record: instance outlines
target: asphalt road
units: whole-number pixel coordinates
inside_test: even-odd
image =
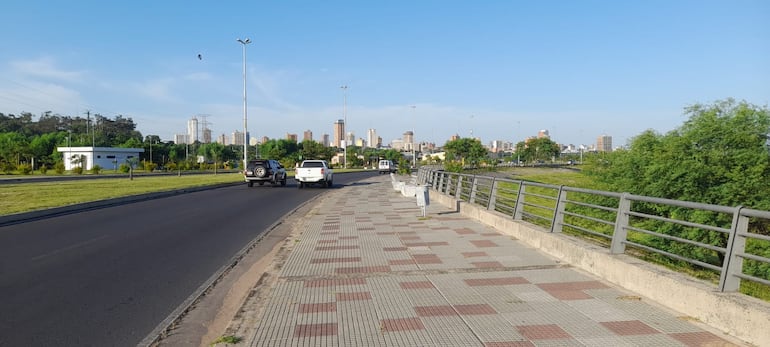
[[[314,187],[299,190],[291,179],[287,187],[257,186],[249,188],[244,184],[82,212],[0,227],[0,346],[135,346],[209,278],[226,264],[246,245],[294,208],[326,190]],[[335,174],[335,189],[345,189],[345,185],[376,173]]]

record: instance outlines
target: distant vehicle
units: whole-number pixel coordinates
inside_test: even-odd
[[[392,161],[390,160],[380,160],[378,164],[378,172],[379,174],[388,173],[392,173],[396,172],[396,167]]]
[[[282,186],[286,185],[287,174],[285,169],[277,160],[259,159],[249,161],[244,172],[244,179],[247,183],[249,187],[253,187],[255,182],[262,186],[267,182],[268,182],[274,185],[279,184]]]
[[[333,170],[325,160],[305,160],[296,168],[295,175],[295,179],[298,184],[298,188],[302,188],[307,185],[318,184],[329,188],[333,186]]]

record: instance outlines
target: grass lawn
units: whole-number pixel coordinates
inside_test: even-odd
[[[226,183],[243,182],[242,174],[238,173],[222,173],[218,174],[203,174],[176,176],[158,176],[154,177],[136,176],[130,181],[128,177],[122,178],[114,178],[68,181],[43,181],[31,183],[11,184],[0,185],[0,215],[6,215],[107,199],[153,192],[158,192]]]
[[[42,180],[38,182],[0,185],[0,216],[45,209],[126,196],[219,184],[243,182],[243,177],[241,173],[214,173],[176,176],[134,176],[134,180],[129,180],[127,176],[122,178],[110,178],[87,180],[65,181],[48,181]],[[363,171],[359,169],[334,169],[336,173]],[[286,176],[293,177],[294,171],[289,169]]]

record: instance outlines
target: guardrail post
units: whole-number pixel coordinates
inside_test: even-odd
[[[444,188],[444,180],[445,174],[444,172],[440,172],[439,175],[439,181],[438,188],[439,192],[445,193]]]
[[[430,175],[431,175],[431,181],[432,189],[437,190],[438,184],[438,178],[439,176],[438,171],[432,171]]]
[[[746,238],[744,235],[748,234],[749,218],[745,216],[741,216],[740,213],[743,207],[739,205],[734,213],[731,231],[729,235],[721,273],[720,275],[719,290],[722,292],[731,292],[740,290],[741,278],[735,275],[741,274],[743,270],[743,258],[739,255],[745,252]]]
[[[626,228],[629,224],[629,215],[631,204],[631,200],[627,197],[629,193],[623,193],[619,201],[614,229],[611,242],[610,251],[611,254],[623,254],[625,250],[625,242],[627,238],[627,230]]]
[[[525,186],[523,181],[519,181],[519,187],[515,203],[514,212],[513,216],[514,220],[523,220],[524,198],[526,191]]]
[[[458,180],[455,192],[455,196],[458,200],[462,200],[462,186],[463,178],[464,176],[458,174]]]
[[[473,176],[473,177],[469,199],[469,203],[473,204],[475,201],[475,199],[477,191],[478,183],[478,179],[476,175]]]
[[[556,208],[554,210],[554,215],[552,221],[551,228],[551,232],[555,232],[558,233],[562,232],[564,219],[564,214],[566,203],[566,197],[567,193],[564,190],[564,185],[560,185],[559,189]]]
[[[490,191],[490,195],[488,203],[487,210],[494,210],[496,206],[496,198],[498,187],[498,182],[497,182],[495,177],[493,177],[492,186]]]

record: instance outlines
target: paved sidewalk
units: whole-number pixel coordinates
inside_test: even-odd
[[[306,217],[266,301],[261,302],[261,311],[254,336],[246,336],[245,344],[255,346],[639,346],[735,346],[716,333],[708,332],[703,326],[560,262],[471,219],[465,218],[440,205],[429,205],[425,219],[413,198],[407,198],[392,189],[389,176],[380,176],[328,193],[314,211]]]

